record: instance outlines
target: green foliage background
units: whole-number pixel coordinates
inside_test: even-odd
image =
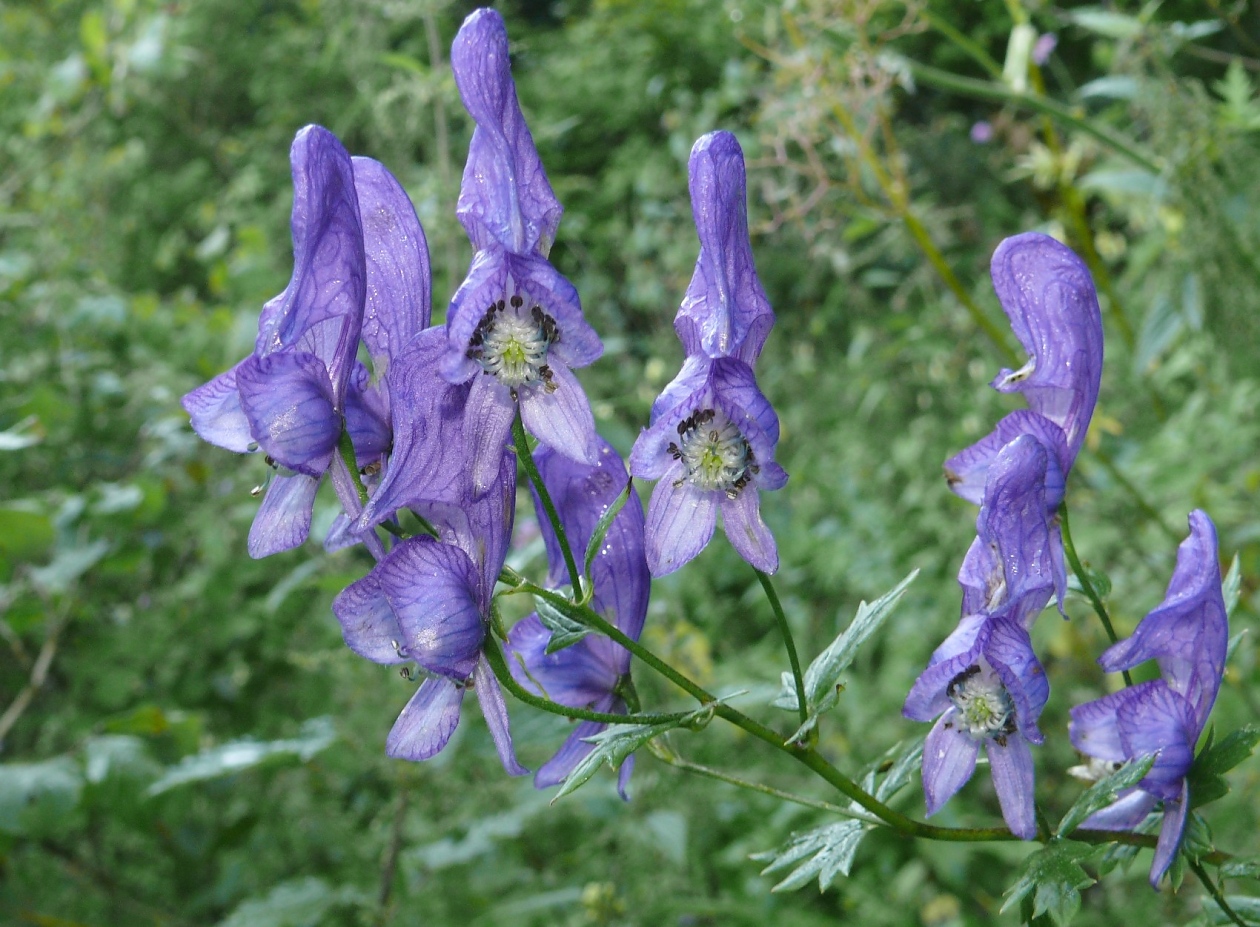
[[[964,925],[1018,921],[997,913],[1028,846],[928,844],[878,830],[860,848],[852,876],[825,893],[777,894],[750,858],[827,816],[640,759],[628,805],[605,776],[554,806],[527,781],[504,778],[480,719],[467,715],[451,748],[427,765],[386,760],[383,739],[413,684],[346,651],[328,606],[333,594],[369,568],[364,552],[325,554],[316,546],[255,563],[244,552],[262,467],[199,443],[177,399],[248,351],[260,304],[283,287],[290,269],[288,143],[301,125],[317,121],[392,169],[410,192],[431,241],[438,317],[469,256],[452,212],[469,128],[443,58],[469,4],[430,0],[21,0],[0,4],[0,711],[16,704],[0,752],[0,922],[37,925],[594,924]],[[956,570],[973,532],[974,510],[945,491],[939,463],[1016,405],[985,387],[1004,359],[963,304],[1005,327],[987,279],[987,257],[1001,237],[1032,228],[1055,231],[1095,259],[1109,335],[1103,397],[1069,492],[1078,549],[1111,582],[1110,605],[1123,635],[1161,598],[1189,509],[1203,506],[1219,525],[1224,557],[1240,555],[1244,585],[1233,632],[1254,626],[1260,559],[1260,192],[1253,169],[1260,151],[1260,19],[1243,4],[1180,2],[1066,10],[1046,4],[787,0],[518,0],[504,3],[520,96],[554,186],[568,210],[552,257],[576,284],[608,350],[582,374],[602,431],[625,453],[681,354],[669,326],[696,257],[684,168],[692,140],[715,127],[735,130],[749,155],[754,252],[779,319],[758,374],[783,419],[782,461],[793,481],[762,504],[782,549],[779,588],[806,659],[823,649],[855,611],[917,566],[923,573],[888,625],[860,656],[822,730],[822,750],[850,773],[922,729],[899,716],[905,690],[957,616]],[[787,719],[767,707],[787,662],[753,573],[719,540],[690,569],[657,583],[644,641],[753,714],[784,727]],[[1070,623],[1044,616],[1035,633],[1054,685],[1039,758],[1038,802],[1060,813],[1077,797],[1066,709],[1108,685],[1092,661],[1107,642],[1082,599],[1069,598]],[[1012,25],[1023,17],[1060,40],[1040,76],[1072,118],[1049,124],[1020,101],[951,91],[910,69],[909,60],[997,87]],[[1144,859],[1085,892],[1077,924],[1183,923],[1199,915],[1203,892],[1189,880],[1178,894],[1150,892]],[[669,742],[689,758],[826,800],[833,794],[717,723]],[[1240,854],[1257,851],[1256,763],[1231,773],[1232,794],[1204,811],[1217,845]],[[1249,634],[1235,650],[1214,718],[1222,732],[1257,718],[1256,648]],[[565,735],[564,720],[512,708],[522,759],[537,767]],[[938,817],[946,825],[996,823],[997,801],[982,773]],[[960,282],[952,292],[914,238],[912,215]],[[638,674],[648,705],[684,705],[681,694]],[[1127,139],[1155,162],[1143,168],[1090,127]],[[541,549],[525,543],[513,562],[537,571]],[[987,145],[968,138],[979,119],[994,127]],[[921,815],[917,785],[894,801]],[[837,130],[836,109],[853,115],[857,133]]]

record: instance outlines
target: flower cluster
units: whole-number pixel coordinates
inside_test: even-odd
[[[1000,300],[1031,359],[1018,371],[1003,370],[992,384],[997,390],[1024,392],[1031,408],[1006,415],[988,436],[945,462],[946,477],[954,493],[981,505],[975,539],[958,574],[963,590],[962,621],[939,647],[907,697],[903,711],[909,719],[936,722],[926,739],[923,756],[923,781],[929,816],[936,812],[973,774],[980,746],[984,745],[1003,815],[1012,833],[1029,840],[1037,835],[1030,745],[1044,740],[1036,724],[1049,695],[1049,681],[1031,646],[1029,628],[1054,595],[1062,612],[1067,585],[1063,543],[1056,511],[1064,498],[1066,478],[1084,439],[1098,394],[1102,360],[1102,330],[1097,298],[1087,270],[1076,254],[1047,236],[1030,233],[1003,240],[993,256],[992,275]],[[1223,674],[1227,632],[1215,531],[1208,517],[1198,510],[1190,515],[1191,534],[1179,550],[1177,566],[1164,602],[1143,620],[1133,637],[1110,648],[1098,661],[1109,673],[1130,669],[1148,659],[1157,659],[1164,677],[1073,708],[1070,734],[1073,745],[1090,759],[1083,773],[1091,779],[1145,755],[1157,757],[1146,778],[1084,823],[1097,829],[1132,830],[1162,801],[1165,815],[1150,877],[1155,886],[1170,865],[1182,835],[1189,802],[1186,777]]]
[[[700,555],[719,520],[736,552],[763,575],[778,570],[777,544],[760,513],[760,491],[782,488],[788,476],[775,460],[780,424],[753,371],[775,318],[754,266],[748,227],[744,158],[733,134],[714,131],[695,142],[687,169],[700,255],[673,324],[686,359],[655,402],[627,463],[596,431],[591,406],[573,372],[601,356],[602,342],[583,316],[576,289],[547,258],[562,214],[517,101],[504,22],[492,9],[471,13],[454,40],[451,69],[474,128],[456,212],[474,250],[467,275],[452,297],[444,325],[430,327],[430,272],[425,234],[402,187],[380,163],[350,156],[330,131],[314,125],[299,132],[292,146],[294,271],[287,288],[263,307],[253,353],[182,400],[199,436],[230,451],[262,454],[270,470],[248,545],[255,558],[290,549],[308,539],[317,487],[327,474],[343,510],[324,541],[329,550],[361,544],[376,562],[332,604],[348,648],[376,663],[419,667],[424,677],[386,738],[389,756],[425,761],[445,748],[458,725],[464,694],[472,688],[505,770],[519,776],[503,691],[582,721],[534,778],[540,788],[563,782],[588,759],[607,723],[638,708],[629,666],[647,615],[650,584]],[[928,814],[936,813],[972,776],[984,749],[1004,819],[1021,839],[1037,836],[1032,746],[1044,742],[1038,723],[1051,691],[1029,631],[1053,597],[1063,613],[1068,581],[1058,512],[1099,393],[1103,354],[1100,310],[1088,269],[1070,249],[1043,234],[1030,233],[1003,240],[991,260],[994,288],[1029,359],[1019,370],[1001,370],[992,387],[1025,395],[1029,407],[1009,414],[985,437],[945,462],[950,489],[977,506],[976,535],[961,565],[962,618],[909,691],[902,713],[933,726],[924,743],[922,773]],[[1158,884],[1180,845],[1189,806],[1188,773],[1223,673],[1227,631],[1214,526],[1196,510],[1164,602],[1099,660],[1112,673],[1155,658],[1162,677],[1073,708],[1070,735],[1094,772],[1154,754],[1147,776],[1085,822],[1098,829],[1133,829],[1161,804],[1164,817],[1150,879]],[[505,568],[515,518],[519,463],[528,472],[549,566],[548,591]],[[503,630],[494,600],[500,577],[535,596],[540,611]],[[629,476],[657,481],[645,515]],[[789,639],[803,721],[811,711]],[[626,796],[633,755],[621,764],[619,790]]]
[[[503,694],[486,649],[496,648],[494,594],[512,537],[519,446],[509,450],[514,419],[539,442],[532,462],[569,541],[585,550],[605,512],[629,489],[626,465],[596,432],[589,402],[572,371],[600,357],[602,342],[584,318],[576,289],[547,259],[562,213],[523,117],[511,75],[507,32],[499,13],[484,8],[467,17],[454,41],[450,62],[461,97],[475,125],[456,211],[474,250],[468,273],[452,297],[444,325],[430,327],[430,268],[424,232],[401,185],[375,160],[350,157],[332,133],[316,125],[301,130],[292,146],[294,274],[287,289],[263,308],[254,354],[183,398],[198,435],[230,451],[263,453],[271,471],[248,547],[257,558],[295,547],[307,540],[317,487],[328,473],[343,509],[324,541],[328,550],[363,544],[376,561],[370,572],[336,596],[333,609],[350,650],[380,664],[415,664],[424,676],[387,738],[388,755],[422,761],[443,750],[455,730],[465,691],[474,690],[506,771],[519,775]],[[786,477],[773,461],[778,421],[751,374],[774,317],[754,272],[747,228],[743,155],[733,136],[717,132],[698,141],[689,168],[702,254],[675,324],[689,356],[684,371],[656,404],[651,426],[635,445],[636,474],[662,476],[648,522],[634,493],[611,522],[590,564],[589,608],[634,641],[646,617],[651,572],[666,573],[697,554],[712,533],[719,505],[735,548],[758,567],[772,572],[777,564],[773,539],[759,516],[757,489],[781,487]],[[607,638],[591,635],[551,653],[549,629],[534,614],[510,629],[510,682],[562,706],[610,716],[626,712],[630,653]],[[585,720],[535,778],[540,787],[557,783],[593,748],[585,741],[605,725]],[[554,589],[570,583],[562,543],[534,486]],[[409,537],[407,512],[424,530]],[[624,795],[632,763],[626,762],[620,785]]]

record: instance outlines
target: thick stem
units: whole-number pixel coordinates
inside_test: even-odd
[[[808,709],[802,672],[793,636],[770,576],[762,571],[753,568],[775,615],[779,630],[784,642],[791,668],[798,702],[798,712],[802,726],[808,721]]]
[[[512,433],[517,455],[542,504],[546,516],[555,534],[561,548],[571,585],[575,595],[582,595],[581,575],[578,569],[562,522],[530,452],[527,438],[518,406],[512,425]]]
[[[1071,536],[1067,504],[1064,500],[1059,509],[1061,534],[1067,558],[1072,569],[1096,612],[1111,642],[1115,644],[1118,638],[1106,609],[1085,570],[1078,556]],[[1133,682],[1129,670],[1123,670],[1122,673],[1126,686],[1132,686]]]

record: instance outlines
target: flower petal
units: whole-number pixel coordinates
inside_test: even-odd
[[[769,574],[777,572],[779,561],[776,543],[773,535],[762,519],[759,510],[759,493],[755,487],[747,486],[735,498],[721,497],[719,503],[728,540],[740,556],[756,569]]]
[[[389,360],[398,356],[416,335],[430,325],[430,264],[426,238],[410,199],[394,176],[380,162],[364,157],[356,157],[352,159],[355,186],[363,232],[366,273],[366,295],[361,336],[372,358],[375,378],[384,377]]]
[[[606,724],[588,721],[579,721],[555,755],[540,767],[534,778],[535,787],[541,789],[560,784],[566,779],[583,759],[594,749],[594,745],[586,742],[586,738],[593,737],[607,728]]]
[[[350,434],[358,463],[362,466],[373,461],[377,461],[390,450],[392,439],[388,395],[383,385],[371,384],[371,376],[366,367],[357,362],[348,383],[344,406],[345,427]]]
[[[326,368],[334,404],[339,409],[357,349],[366,294],[366,275],[363,237],[351,159],[334,134],[319,126],[308,126],[297,133],[290,152],[295,196],[291,224],[294,248],[294,272],[283,294],[268,304],[261,318],[255,353],[259,358],[295,347],[313,329],[332,322],[318,340],[321,347],[316,353]]]
[[[237,382],[239,363],[231,369],[184,395],[180,402],[190,416],[193,429],[204,441],[237,453],[246,453],[257,447],[250,431],[250,424],[241,405]]]
[[[1175,798],[1193,761],[1193,749],[1198,734],[1192,708],[1188,702],[1161,680],[1155,680],[1139,693],[1117,705],[1117,728],[1127,759],[1157,754],[1154,765],[1138,786],[1167,801]]]
[[[1180,795],[1176,800],[1166,800],[1164,806],[1164,815],[1150,871],[1150,884],[1157,889],[1160,881],[1172,863],[1182,839],[1189,807],[1189,792],[1187,783],[1182,781]]]
[[[1030,747],[1025,739],[1017,734],[1009,736],[1004,745],[992,739],[985,742],[992,778],[1004,819],[1012,833],[1026,840],[1035,838],[1037,831],[1034,801],[1034,768]]]
[[[491,376],[483,374],[474,379],[464,412],[463,439],[469,454],[474,496],[487,492],[498,476],[501,464],[505,455],[516,407],[508,389]]]
[[[939,660],[934,653],[931,663],[916,680],[906,698],[902,710],[903,716],[912,720],[929,722],[943,712],[952,711],[952,703],[947,694],[948,685],[961,673],[977,663],[981,647],[988,633],[983,620],[976,622],[966,619],[954,633],[960,636],[959,646],[970,634],[975,634],[970,647]],[[948,638],[937,653],[951,643]]]
[[[570,370],[559,362],[552,366],[551,390],[540,387],[523,387],[518,392],[522,421],[527,431],[543,443],[570,458],[589,465],[597,462],[598,444],[594,421],[589,402],[578,380]]]
[[[1075,458],[1084,439],[1099,391],[1103,357],[1103,336],[1100,311],[1092,278],[1084,262],[1070,249],[1046,235],[1031,232],[1005,239],[995,251],[990,264],[994,287],[1016,335],[1030,357],[1030,368],[1019,371],[1002,370],[992,385],[1001,392],[1017,391],[1025,394],[1031,408],[1063,428],[1071,459]]]
[[[1153,795],[1140,789],[1134,788],[1121,792],[1118,800],[1086,818],[1081,826],[1088,829],[1123,831],[1133,830],[1143,823],[1154,807],[1158,799]]]
[[[924,743],[922,773],[928,816],[935,814],[971,777],[975,769],[979,745],[974,739],[960,731],[956,725],[955,710],[951,708],[942,715],[929,733]]]
[[[997,673],[1014,703],[1016,723],[1022,737],[1035,744],[1042,744],[1043,738],[1036,724],[1048,698],[1049,686],[1044,670],[1033,651],[1028,631],[1015,615],[1000,614],[989,619],[992,627],[984,652],[987,659]]]
[[[484,628],[478,596],[478,575],[467,554],[458,548],[426,537],[417,537],[401,542],[374,570],[382,593],[388,601],[403,633],[404,656],[415,661],[427,670],[462,681],[472,673],[484,636]]]
[[[247,548],[250,556],[257,559],[295,548],[304,543],[309,535],[313,506],[320,479],[299,474],[291,477],[273,476],[249,532]]]
[[[601,638],[587,637],[568,647],[551,654],[544,652],[552,634],[534,614],[515,624],[509,633],[508,642],[514,658],[507,661],[513,677],[526,689],[563,705],[580,708],[607,701],[617,683],[623,668],[610,661],[607,647],[595,646]]]
[[[1062,429],[1044,416],[1029,410],[1019,410],[1009,414],[999,421],[994,430],[979,441],[945,461],[944,467],[946,479],[951,491],[966,500],[978,505],[982,502],[989,467],[1000,450],[1020,435],[1032,435],[1049,451],[1045,479],[1046,506],[1049,511],[1056,510],[1063,497],[1065,486],[1065,476],[1071,465],[1071,459]]]
[[[710,357],[735,356],[751,365],[756,359],[774,321],[774,314],[756,273],[748,231],[744,158],[738,142],[730,132],[718,131],[703,136],[694,144],[689,161],[689,185],[693,214],[701,247],[694,273],[675,320],[675,327],[688,355],[703,353]]]
[[[1070,708],[1069,737],[1074,747],[1083,754],[1112,762],[1126,762],[1129,758],[1121,741],[1117,720],[1117,711],[1120,705],[1133,698],[1140,698],[1143,689],[1157,683],[1143,683]]]
[[[406,662],[408,658],[401,655],[399,650],[405,638],[402,630],[387,599],[381,589],[378,572],[374,570],[339,593],[332,603],[332,609],[341,626],[345,644],[354,652],[377,663],[388,665]]]
[[[286,468],[317,477],[326,469],[341,432],[341,417],[336,410],[326,369],[318,357],[304,352],[287,352],[245,359],[236,369],[242,408],[249,420],[251,433],[266,453]]]
[[[448,743],[458,723],[464,688],[447,678],[439,676],[424,680],[397,719],[387,738],[386,754],[391,757],[415,761],[427,760],[441,751]]]
[[[1196,721],[1195,736],[1202,729],[1218,692],[1223,672],[1228,639],[1228,623],[1222,594],[1216,530],[1209,517],[1199,509],[1190,513],[1190,535],[1178,547],[1177,564],[1163,602],[1140,622],[1132,637],[1109,648],[1098,660],[1108,673],[1132,668],[1149,659],[1157,659],[1163,676],[1173,690],[1184,696],[1193,708]]]
[[[489,667],[486,657],[482,656],[477,662],[473,678],[474,686],[481,708],[497,752],[505,771],[510,775],[515,776],[528,774],[529,770],[522,766],[515,757],[509,724],[509,718],[504,697],[497,681]]]
[[[681,478],[682,472],[681,464],[675,464],[661,478],[651,496],[645,529],[647,563],[653,577],[660,577],[673,572],[692,560],[702,551],[712,537],[716,525],[717,499],[718,493],[698,490]]]
[[[516,253],[548,252],[563,211],[550,186],[518,102],[511,75],[506,28],[498,11],[480,8],[466,18],[451,47],[451,66],[464,105],[476,123],[457,205],[457,215],[477,250],[496,244]]]

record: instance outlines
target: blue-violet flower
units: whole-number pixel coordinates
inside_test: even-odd
[[[1178,547],[1177,562],[1163,602],[1139,623],[1133,636],[1110,647],[1098,660],[1106,672],[1120,672],[1154,658],[1158,663],[1162,678],[1141,683],[1071,709],[1070,737],[1074,746],[1085,755],[1108,766],[1155,754],[1157,758],[1146,777],[1134,788],[1121,793],[1117,801],[1086,819],[1083,826],[1107,830],[1130,830],[1140,825],[1159,802],[1163,802],[1163,819],[1150,873],[1151,886],[1156,886],[1173,861],[1182,836],[1190,803],[1187,775],[1193,761],[1195,744],[1204,728],[1222,681],[1228,642],[1228,622],[1222,591],[1216,529],[1209,517],[1199,509],[1189,515],[1190,534]]]
[[[590,635],[556,653],[545,653],[551,634],[534,614],[512,627],[508,643],[519,659],[510,662],[513,675],[523,687],[564,705],[608,713],[623,713],[627,707],[618,689],[630,666],[630,653],[604,636]],[[591,606],[630,638],[638,640],[646,616],[650,582],[644,551],[644,513],[636,494],[632,493],[610,526],[590,568],[594,589]],[[612,447],[600,439],[599,461],[593,466],[574,462],[547,448],[540,448],[533,456],[573,549],[581,553],[588,545],[598,521],[627,487],[626,466]],[[603,730],[606,724],[580,720],[558,752],[535,773],[535,785],[541,789],[562,782],[594,747],[585,740]],[[551,586],[560,586],[569,580],[559,542],[535,494],[535,501],[548,556]],[[617,787],[625,799],[634,761],[632,754],[621,766]]]
[[[473,381],[464,422],[475,490],[482,493],[494,479],[518,407],[525,427],[545,444],[575,460],[593,464],[596,451],[594,422],[589,403],[571,368],[588,365],[602,354],[602,342],[583,317],[577,292],[546,258],[563,211],[550,186],[520,109],[510,71],[507,33],[500,14],[484,8],[468,16],[452,44],[451,63],[459,92],[475,123],[456,212],[476,250],[468,274],[452,299],[447,322],[449,345],[441,371],[452,384]]]

